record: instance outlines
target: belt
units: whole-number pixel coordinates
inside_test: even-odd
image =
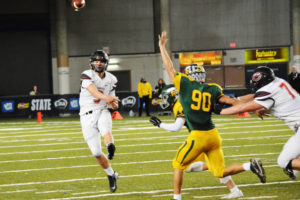
[[[88,115],[93,113],[92,109],[91,111],[86,112],[85,115]]]

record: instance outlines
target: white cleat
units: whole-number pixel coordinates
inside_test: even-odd
[[[232,199],[236,198],[243,197],[243,194],[241,190],[237,190],[235,191],[223,196],[221,199]]]

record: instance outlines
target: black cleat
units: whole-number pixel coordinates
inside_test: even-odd
[[[292,160],[290,160],[286,167],[286,168],[283,169],[284,173],[288,175],[291,179],[295,180],[296,178],[296,177],[292,168]]]
[[[296,179],[296,175],[295,177],[293,170],[286,168],[283,169],[283,170],[285,174],[287,174],[291,179],[295,180]]]
[[[107,147],[108,155],[108,159],[111,160],[113,159],[116,148],[114,144],[113,143],[109,143]]]
[[[111,176],[108,175],[109,184],[110,188],[110,190],[113,194],[117,189],[117,184],[118,174],[117,172],[113,172],[115,173]]]
[[[262,183],[266,183],[266,177],[264,169],[262,165],[262,164],[261,160],[254,159],[250,159],[250,167],[251,171],[257,175],[261,182]]]

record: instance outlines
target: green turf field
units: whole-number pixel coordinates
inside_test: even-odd
[[[83,199],[140,200],[144,199],[163,200],[172,199],[172,169],[171,162],[178,147],[185,139],[188,134],[186,128],[179,132],[168,132],[153,126],[146,117],[140,118],[136,117],[113,121],[113,133],[117,150],[115,157],[111,164],[114,169],[120,174],[117,193],[109,193],[108,181],[105,173],[96,163],[83,139],[79,122],[79,118],[45,118],[40,125],[34,119],[28,120],[0,120],[0,199],[7,200],[18,199],[22,200],[49,199]],[[226,164],[238,162],[248,162],[250,158],[259,158],[263,161],[267,177],[267,184],[261,184],[256,176],[251,171],[232,176],[235,182],[244,193],[244,199],[300,199],[300,178],[294,181],[290,180],[276,164],[277,157],[287,139],[294,133],[282,122],[274,118],[267,118],[263,121],[256,117],[246,118],[234,118],[234,116],[213,116],[223,140],[223,147]],[[195,199],[218,199],[229,192],[210,172],[185,173],[182,195],[184,200]],[[162,116],[162,122],[173,122],[173,118],[169,116]]]

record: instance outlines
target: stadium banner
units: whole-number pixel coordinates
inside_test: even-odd
[[[245,64],[263,63],[282,62],[288,62],[289,60],[289,49],[287,48],[271,48],[267,49],[261,49],[247,50],[243,51],[245,52]]]
[[[196,63],[200,65],[210,66],[213,65],[221,65],[222,63],[222,51],[207,51],[203,52],[195,52],[183,53],[179,53],[180,67],[182,68],[191,64]]]
[[[79,106],[79,94],[70,94],[68,95],[52,95],[22,96],[16,96],[0,97],[0,103],[1,107],[0,114],[0,118],[13,117],[27,117],[36,116],[36,112],[42,112],[43,116],[58,116],[66,114],[78,115],[80,107]],[[118,111],[124,113],[129,113],[132,109],[133,113],[138,111],[138,106],[139,100],[137,92],[117,92],[116,95],[120,100],[119,107]],[[163,111],[160,107],[159,102],[161,101],[158,99],[153,99],[152,104],[150,107],[150,111]]]

